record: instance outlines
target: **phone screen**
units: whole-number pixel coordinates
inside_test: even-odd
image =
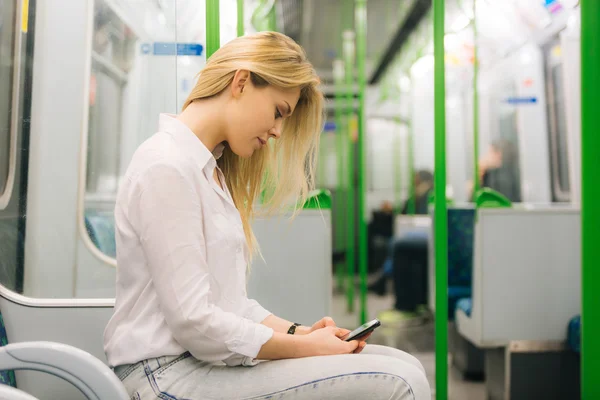
[[[350,341],[361,337],[371,332],[380,325],[380,321],[378,319],[374,319],[374,320],[367,322],[341,338],[341,340]]]

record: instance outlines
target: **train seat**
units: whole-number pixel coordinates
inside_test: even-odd
[[[579,312],[581,305],[580,292],[580,211],[573,208],[548,206],[533,209],[523,208],[483,208],[478,210],[474,233],[473,266],[473,292],[470,308],[466,299],[456,311],[456,325],[461,335],[480,348],[491,348],[505,346],[516,340],[565,342],[566,338],[565,327],[570,319]]]
[[[90,210],[86,210],[85,217],[85,226],[88,234],[93,243],[101,252],[110,257],[116,257],[115,223],[113,212]]]
[[[463,208],[453,207],[448,209],[448,315],[449,321],[454,321],[456,306],[461,298],[470,298],[472,291],[473,245],[475,213],[475,208]]]
[[[0,347],[0,369],[7,370],[13,369],[24,370],[33,370],[47,373],[62,378],[76,387],[90,400],[127,400],[129,397],[122,383],[108,366],[92,355],[75,347],[59,343],[43,341],[39,342],[27,342],[15,343]]]
[[[581,353],[581,316],[577,315],[569,321],[567,337],[567,342],[571,350],[577,353]]]

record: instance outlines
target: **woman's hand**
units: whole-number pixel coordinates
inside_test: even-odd
[[[306,340],[310,343],[311,353],[317,356],[348,354],[355,353],[360,347],[359,342],[355,340],[348,342],[339,339],[344,336],[348,331],[344,329],[330,326],[322,328],[318,329],[305,336]]]
[[[325,317],[315,323],[312,327],[308,328],[304,334],[309,334],[323,328],[330,327],[336,327],[334,320],[330,317]],[[359,343],[354,353],[357,354],[363,350],[366,345],[366,340],[372,335],[370,333],[364,337],[360,339]],[[343,332],[340,337],[342,337],[352,331],[342,328],[338,328]]]

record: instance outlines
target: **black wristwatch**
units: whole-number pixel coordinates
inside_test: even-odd
[[[298,323],[294,323],[288,330],[287,334],[291,334],[293,335],[295,333],[296,327],[302,325]]]

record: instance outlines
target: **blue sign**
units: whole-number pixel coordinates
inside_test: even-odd
[[[327,121],[324,126],[324,131],[334,131],[336,130],[336,126],[335,122]]]
[[[159,56],[175,55],[182,56],[201,56],[204,49],[202,45],[198,43],[177,43],[157,42],[153,44],[153,54]],[[149,49],[145,43],[142,47],[142,52],[148,55]]]
[[[506,102],[510,104],[516,105],[517,104],[533,104],[537,103],[537,98],[535,97],[511,97],[507,99],[506,98]]]

